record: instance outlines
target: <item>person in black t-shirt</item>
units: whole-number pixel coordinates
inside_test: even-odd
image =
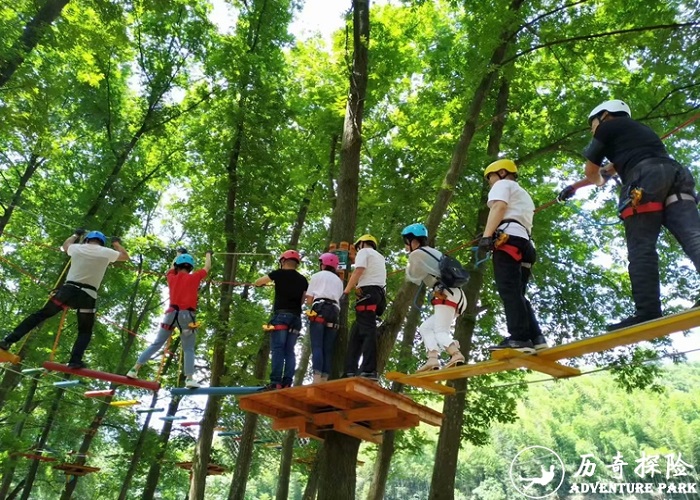
[[[286,250],[279,259],[280,268],[257,279],[254,286],[262,286],[271,282],[275,283],[275,290],[272,319],[269,324],[274,328],[271,332],[271,365],[270,383],[265,389],[279,389],[285,387],[291,387],[296,365],[295,353],[294,349],[301,329],[301,308],[308,285],[308,281],[295,269],[299,266],[301,258],[299,253],[294,250]]]
[[[620,196],[619,212],[624,224],[629,263],[628,267],[636,310],[634,315],[608,327],[608,331],[633,325],[661,317],[659,262],[656,246],[661,227],[665,226],[677,240],[700,273],[700,215],[697,208],[698,199],[695,189],[695,180],[690,171],[669,156],[660,138],[651,128],[632,119],[630,107],[620,99],[605,102],[593,109],[588,118],[593,137],[583,153],[586,160],[585,171],[587,182],[568,186],[558,196],[559,200],[569,199],[581,185],[602,186],[616,171],[623,184]],[[611,163],[601,169],[604,158]]]

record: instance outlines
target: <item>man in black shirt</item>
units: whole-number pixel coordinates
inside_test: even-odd
[[[594,137],[582,153],[586,159],[585,172],[588,185],[602,186],[616,171],[623,183],[620,197],[619,212],[624,224],[629,263],[628,267],[636,310],[634,315],[618,323],[608,325],[608,330],[614,330],[661,317],[659,262],[656,246],[662,225],[675,237],[700,273],[700,216],[698,212],[694,178],[688,168],[684,167],[669,156],[660,138],[652,129],[632,119],[629,106],[620,99],[605,102],[593,109],[588,119]],[[572,197],[577,187],[567,186],[557,198],[564,200]],[[605,157],[612,164],[600,168]]]
[[[301,329],[301,307],[309,282],[296,269],[300,263],[301,258],[298,252],[294,250],[286,250],[279,259],[280,268],[256,280],[255,286],[261,286],[273,281],[275,285],[275,292],[272,318],[269,323],[272,328],[271,333],[271,365],[270,384],[265,388],[270,389],[279,389],[285,387],[291,387],[295,370],[296,361],[294,348]]]

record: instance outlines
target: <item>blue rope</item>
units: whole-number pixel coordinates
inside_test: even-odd
[[[603,227],[616,225],[622,222],[619,218],[613,222],[600,222],[596,221],[584,210],[575,204],[570,205],[576,213],[589,223],[582,227]]]
[[[477,246],[473,246],[475,247],[471,247],[471,249],[474,254],[474,260],[476,261],[475,266],[477,268],[482,264],[487,261],[491,258],[492,253],[491,251],[487,252],[485,257],[479,261],[478,257],[478,253],[479,247]]]

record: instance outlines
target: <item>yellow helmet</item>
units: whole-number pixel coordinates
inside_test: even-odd
[[[497,172],[501,170],[505,170],[517,176],[517,167],[515,163],[511,160],[507,159],[500,159],[489,164],[484,171],[484,177],[488,178],[489,174]]]
[[[378,247],[378,242],[376,238],[370,234],[365,234],[358,238],[356,242],[354,244],[356,250],[360,243],[365,242],[372,242],[375,249]]]

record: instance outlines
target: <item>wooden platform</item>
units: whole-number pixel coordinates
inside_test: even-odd
[[[21,360],[22,359],[18,356],[2,349],[0,349],[0,363],[3,362],[9,362],[13,364],[18,364]]]
[[[453,394],[455,391],[453,387],[440,383],[445,381],[466,378],[505,371],[523,367],[551,375],[556,378],[562,378],[580,375],[580,370],[557,363],[558,360],[572,358],[662,337],[677,332],[700,326],[700,307],[601,335],[584,339],[542,350],[534,354],[526,354],[516,350],[506,349],[492,352],[492,360],[440,370],[406,375],[398,372],[390,372],[385,375],[387,379],[444,394]]]
[[[239,398],[239,405],[244,410],[273,418],[272,430],[296,429],[301,437],[307,437],[322,440],[325,431],[334,430],[364,440],[381,444],[383,430],[407,429],[417,426],[421,421],[434,426],[441,426],[443,414],[415,402],[409,398],[383,388],[376,383],[361,377],[353,377],[323,383],[264,392]]]
[[[207,475],[221,475],[227,472],[226,468],[217,464],[209,463],[207,467]],[[180,462],[175,464],[176,466],[191,472],[193,464],[192,462]]]
[[[98,472],[101,468],[91,467],[74,463],[65,463],[52,467],[55,469],[63,471],[65,475],[80,476],[84,476],[90,473]]]

